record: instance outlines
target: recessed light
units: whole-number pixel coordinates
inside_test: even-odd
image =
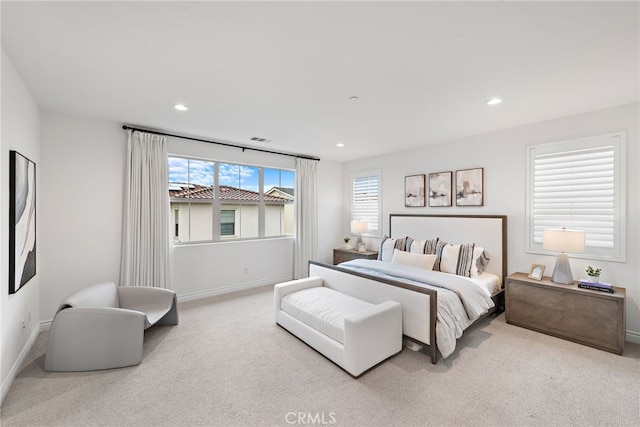
[[[352,96],[348,99],[353,102],[360,100],[359,99],[359,97],[357,96]]]
[[[496,105],[501,103],[502,101],[502,99],[498,98],[491,98],[491,99],[487,101],[487,105]]]
[[[341,148],[345,147],[344,146],[344,143],[338,143],[337,142],[336,147]]]
[[[189,109],[189,107],[183,104],[176,104],[173,106],[175,110],[182,111],[188,111]]]

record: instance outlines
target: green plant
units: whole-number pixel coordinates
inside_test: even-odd
[[[600,274],[602,270],[601,268],[594,268],[590,266],[588,266],[586,270],[586,273],[590,276],[596,276],[596,277],[600,276]]]
[[[350,237],[346,237],[343,239],[345,244],[349,244],[347,243],[351,240]]]

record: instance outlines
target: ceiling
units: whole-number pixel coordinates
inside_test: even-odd
[[[333,161],[346,161],[639,101],[640,61],[639,2],[146,2],[1,2],[2,46],[42,110],[116,121],[126,124],[267,149],[315,156]],[[492,97],[502,97],[503,103],[489,107],[485,102]],[[172,108],[178,102],[191,107],[182,113]],[[268,142],[253,142],[252,137],[266,138]]]

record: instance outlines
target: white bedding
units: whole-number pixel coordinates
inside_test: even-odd
[[[494,295],[500,291],[502,287],[500,278],[496,275],[490,273],[484,272],[476,276],[469,278],[467,278],[478,286],[479,286],[490,296]]]
[[[497,285],[499,290],[499,278],[494,275],[487,273],[471,278],[433,271],[411,266],[380,261],[359,259],[340,264],[341,267],[373,276],[397,280],[438,291],[437,306],[436,338],[438,347],[444,359],[455,350],[456,340],[461,337],[465,329],[494,306],[491,295],[496,292],[491,292]]]

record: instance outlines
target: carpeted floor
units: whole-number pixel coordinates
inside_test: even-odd
[[[425,354],[406,350],[356,380],[273,322],[272,289],[267,287],[181,304],[179,326],[153,328],[146,332],[143,363],[135,367],[87,373],[50,373],[42,371],[47,334],[42,333],[1,407],[0,423],[3,427],[18,426],[245,426],[330,425],[341,426],[520,426],[568,426],[640,426],[640,345],[628,343],[623,357],[505,324],[504,315],[484,320],[459,341],[455,354],[433,366]]]

